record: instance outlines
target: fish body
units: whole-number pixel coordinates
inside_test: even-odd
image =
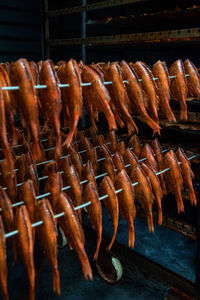
[[[129,236],[128,243],[129,247],[133,248],[134,247],[135,237],[134,223],[134,219],[136,215],[136,211],[135,204],[134,199],[135,201],[135,196],[133,188],[129,177],[124,169],[116,175],[115,182],[115,188],[116,190],[121,189],[123,190],[121,192],[117,194],[119,205],[119,209],[122,216],[126,221],[128,226],[128,232]]]
[[[155,78],[157,78],[156,83],[156,92],[159,97],[160,102],[162,111],[166,114],[165,115],[169,122],[176,122],[176,119],[172,111],[169,103],[170,99],[170,84],[168,71],[166,63],[159,60],[153,65],[152,70],[152,72]]]
[[[82,265],[82,268],[85,279],[88,280],[88,279],[92,280],[93,276],[92,277],[92,272],[88,258],[84,248],[85,239],[84,238],[84,233],[77,216],[75,211],[74,210],[70,200],[64,193],[60,193],[59,199],[57,203],[57,213],[65,212],[63,213],[65,213],[63,217],[59,219],[59,223],[64,232],[67,239],[67,240],[72,248],[74,248],[77,253],[79,258]]]
[[[35,213],[36,198],[36,194],[33,182],[32,180],[28,179],[28,180],[24,182],[21,186],[18,187],[18,200],[19,202],[22,201],[25,203],[31,222],[34,223]]]
[[[163,168],[165,169],[169,168],[169,170],[164,173],[165,178],[169,188],[174,195],[176,199],[177,205],[177,209],[178,213],[183,212],[184,212],[184,206],[182,197],[181,192],[183,184],[183,180],[180,167],[178,163],[178,160],[173,150],[171,150],[165,154],[163,162]]]
[[[109,176],[105,176],[102,181],[100,185],[100,190],[101,196],[108,195],[108,197],[102,200],[109,213],[112,221],[114,232],[111,241],[107,247],[107,249],[109,252],[111,248],[115,240],[115,239],[117,232],[118,224],[119,208],[117,196],[115,192],[115,188],[113,182],[110,178]]]
[[[115,166],[115,167],[117,170],[117,172],[119,172],[123,169],[125,169],[125,166],[124,161],[122,155],[118,152],[116,151],[114,156],[113,157],[113,162]]]
[[[92,165],[90,161],[89,160],[83,168],[82,173],[82,178],[83,180],[87,180],[93,182],[93,183],[97,190],[97,186],[94,172]]]
[[[126,172],[127,170],[128,175],[130,175],[131,170],[136,167],[139,163],[139,162],[136,156],[130,148],[127,148],[123,156],[123,161],[124,159],[125,166],[130,164],[131,165],[126,167]]]
[[[186,59],[184,63],[185,73],[190,75],[187,77],[187,81],[188,91],[191,96],[195,96],[196,97],[200,100],[200,77],[199,73],[197,69],[192,62],[188,59]]]
[[[50,192],[50,202],[52,206],[54,212],[56,212],[56,208],[57,202],[59,198],[59,196],[61,192],[63,185],[61,173],[57,172],[57,173],[50,174],[45,182],[44,191],[44,193],[46,193]]]
[[[102,165],[102,171],[103,173],[107,173],[110,178],[114,184],[115,176],[115,166],[111,157],[108,157],[107,159],[106,157]]]
[[[6,243],[5,232],[2,218],[0,215],[0,267],[1,265],[0,272],[0,288],[1,286],[0,292],[3,300],[9,300],[9,298],[7,286],[7,278],[8,274],[7,265],[6,259],[7,261],[6,250]]]
[[[97,245],[95,253],[93,259],[96,260],[97,260],[100,247],[102,238],[102,210],[101,205],[98,194],[97,190],[93,182],[89,181],[85,187],[84,189],[83,198],[83,203],[91,202],[91,205],[87,206],[87,209],[89,217],[92,223],[93,227],[96,231],[97,239]]]
[[[187,119],[187,107],[186,100],[188,92],[187,84],[185,74],[184,64],[183,64],[182,60],[179,59],[172,64],[169,69],[169,75],[171,76],[175,76],[175,78],[171,78],[170,81],[170,88],[171,92],[175,99],[179,102],[180,106],[180,120],[182,121],[186,121]]]
[[[190,203],[195,206],[197,203],[196,197],[193,186],[192,179],[194,176],[193,172],[191,168],[190,163],[188,159],[183,150],[179,147],[176,152],[176,155],[179,161],[180,163],[181,161],[181,166],[180,164],[183,180],[183,182],[187,187],[189,191]]]
[[[53,285],[53,291],[59,294],[61,293],[60,288],[60,278],[58,269],[57,254],[57,229],[56,224],[51,206],[48,200],[46,199],[42,199],[44,200],[39,201],[36,206],[36,222],[39,221],[43,221],[43,224],[37,227],[37,229],[36,229],[39,242],[43,249],[50,265],[52,269]]]
[[[138,135],[133,135],[129,140],[128,145],[136,156],[138,158],[139,158],[141,150],[141,143],[138,137],[136,136]]]
[[[152,192],[150,183],[146,175],[142,169],[138,164],[134,169],[132,169],[130,177],[133,184],[134,183],[138,182],[139,183],[134,186],[135,196],[136,198],[145,212],[146,213],[149,231],[152,232],[154,231],[153,218],[152,212],[153,198],[153,194]]]

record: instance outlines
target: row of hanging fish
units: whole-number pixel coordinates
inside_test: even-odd
[[[92,127],[90,140],[83,132],[79,132],[77,136],[80,142],[74,144],[67,148],[68,153],[65,158],[59,160],[46,163],[42,172],[44,177],[44,193],[51,193],[46,198],[39,201],[35,199],[39,192],[39,183],[36,165],[30,158],[32,154],[28,151],[17,158],[16,170],[11,175],[15,174],[15,184],[23,182],[16,190],[15,198],[10,194],[9,183],[11,179],[6,182],[7,190],[0,188],[0,204],[3,222],[0,221],[1,245],[1,251],[3,259],[0,280],[3,299],[8,299],[6,284],[7,279],[6,262],[6,247],[4,233],[17,229],[20,234],[10,238],[15,261],[19,254],[25,267],[29,281],[29,299],[34,299],[35,279],[33,256],[33,247],[36,233],[40,244],[52,268],[53,286],[53,292],[60,293],[59,274],[57,260],[57,223],[63,230],[70,248],[75,250],[81,262],[85,279],[92,279],[92,273],[89,261],[84,248],[85,240],[82,225],[82,209],[77,209],[81,204],[91,202],[87,207],[89,217],[96,232],[97,242],[94,258],[96,261],[100,249],[102,234],[102,208],[98,196],[104,196],[103,202],[109,213],[113,224],[114,234],[107,248],[108,252],[113,245],[117,232],[119,213],[127,220],[129,237],[128,242],[129,247],[133,247],[135,242],[134,221],[136,214],[135,199],[145,211],[150,232],[154,231],[152,207],[155,202],[158,210],[158,224],[162,225],[162,196],[167,193],[165,183],[176,198],[178,214],[185,210],[181,194],[183,182],[189,190],[191,205],[197,205],[192,183],[193,174],[189,162],[182,149],[178,148],[175,155],[173,150],[168,151],[163,157],[161,147],[157,139],[152,140],[151,147],[148,143],[142,146],[136,135],[132,136],[126,148],[124,141],[119,142],[115,132],[111,131],[106,139],[101,135],[97,135]],[[9,173],[9,169],[5,159],[1,164],[2,184]],[[104,174],[98,190],[95,176],[101,172]],[[42,220],[43,224],[34,229],[30,224]],[[21,200],[23,204],[13,210],[12,204]],[[64,216],[55,220],[53,216],[64,211]],[[165,168],[171,168],[166,172],[158,176],[155,174]],[[30,165],[34,168],[34,176],[30,176]],[[62,187],[67,187],[63,192]],[[81,185],[81,180],[85,182]],[[178,161],[181,162],[180,167]]]
[[[96,131],[99,112],[103,112],[107,119],[109,130],[117,130],[117,125],[122,128],[126,125],[129,135],[137,133],[138,129],[131,115],[137,115],[152,128],[154,133],[160,134],[159,117],[158,113],[160,106],[168,121],[177,122],[169,104],[171,94],[180,102],[180,120],[187,121],[187,111],[186,98],[189,90],[190,95],[200,98],[200,83],[198,71],[189,59],[183,63],[180,59],[173,63],[169,70],[169,74],[165,62],[157,61],[151,68],[143,62],[129,63],[123,60],[120,64],[116,62],[112,63],[101,63],[86,65],[82,62],[78,63],[72,59],[67,62],[61,61],[56,71],[52,60],[40,61],[39,63],[29,62],[25,59],[21,59],[13,63],[5,63],[0,65],[0,87],[11,86],[19,86],[20,90],[12,91],[0,90],[0,145],[8,162],[11,171],[13,167],[12,153],[10,147],[18,143],[19,133],[15,126],[14,120],[16,113],[19,113],[22,127],[26,131],[31,144],[34,159],[37,163],[43,160],[43,153],[38,136],[40,132],[39,119],[44,121],[43,131],[50,125],[54,133],[56,150],[54,155],[59,158],[62,154],[62,144],[69,146],[77,129],[78,122],[82,115],[83,105],[86,109]],[[64,128],[68,127],[68,133],[64,141],[61,141],[61,115],[63,119]],[[46,85],[46,88],[34,89],[36,84]],[[59,87],[58,83],[64,84],[69,83],[68,87]],[[112,84],[104,85],[105,81],[111,81]],[[82,87],[81,83],[92,83]],[[169,79],[169,75],[175,78]],[[187,78],[184,73],[189,74]]]

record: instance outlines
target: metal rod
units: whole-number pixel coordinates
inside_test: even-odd
[[[18,90],[21,88],[18,86],[5,86],[7,87],[2,87],[2,90]],[[47,85],[35,85],[35,89],[42,89],[47,88]],[[66,83],[67,84],[61,84],[59,83],[58,85],[60,88],[69,87],[70,85]],[[90,86],[93,84],[90,82],[86,83],[82,83],[80,84],[84,87],[85,86]],[[114,83],[111,81],[107,81],[109,82],[104,82],[104,85],[108,85]],[[128,83],[128,81],[127,80],[123,80],[123,83]],[[177,76],[169,76],[169,78],[174,78]],[[189,74],[185,74],[186,77],[190,76]],[[159,79],[154,77],[153,80],[157,80]],[[142,79],[139,79],[139,81],[142,81]]]
[[[75,211],[88,206],[92,204],[90,201],[74,208]],[[18,234],[18,230],[17,230],[10,232],[6,234],[5,233],[5,238],[8,238],[13,236],[17,234]],[[32,224],[33,229],[34,228],[39,226],[43,224],[43,221],[39,221],[37,222]],[[61,217],[64,216],[64,212],[54,215],[54,219],[55,217],[56,219]],[[169,170],[171,168],[168,168],[156,173],[156,175],[162,174],[163,173]],[[109,196],[107,194],[100,197],[99,198],[100,201],[103,200]],[[115,191],[116,195],[124,190],[121,188]],[[197,156],[198,155],[194,155],[190,157],[189,156],[188,160],[191,160]],[[136,183],[132,183],[132,186],[135,186],[139,184],[139,182],[134,182]],[[178,163],[181,164],[181,162]]]

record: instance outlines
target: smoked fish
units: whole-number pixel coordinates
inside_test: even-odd
[[[200,77],[199,73],[197,69],[192,62],[188,59],[186,59],[184,63],[184,66],[186,74],[190,74],[189,75],[186,80],[187,80],[187,85],[189,94],[194,97],[197,97],[200,101]]]
[[[1,295],[3,300],[9,300],[9,298],[7,286],[7,278],[8,274],[7,265],[6,259],[7,261],[6,248],[6,243],[4,227],[1,215],[0,217],[0,267],[1,265],[0,272],[0,284],[1,290],[0,288]]]

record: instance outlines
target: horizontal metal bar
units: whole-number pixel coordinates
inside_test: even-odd
[[[137,33],[123,34],[119,35],[99,36],[95,36],[83,38],[60,39],[58,39],[48,40],[47,43],[51,46],[74,45],[79,45],[83,44],[87,45],[102,44],[117,44],[127,42],[144,42],[156,40],[156,41],[172,39],[177,38],[175,39],[190,38],[199,38],[200,36],[200,28],[198,27],[199,28],[194,28],[174,30],[170,30],[151,32]]]
[[[130,4],[140,2],[144,2],[149,0],[106,0],[108,1],[103,1],[85,5],[79,6],[69,7],[62,9],[53,10],[49,10],[47,13],[47,17],[53,17],[63,15],[71,14],[75,13],[79,13],[83,11],[90,11],[100,9],[117,6]]]
[[[83,208],[88,206],[92,204],[90,201],[74,208],[74,210],[82,209]],[[17,234],[18,234],[18,230],[17,230],[10,232],[6,234],[5,235],[6,238],[12,237],[13,236]],[[43,221],[39,221],[37,222],[32,224],[33,229],[34,228],[39,226],[43,224]],[[58,218],[64,216],[64,212],[61,213],[56,215],[55,214],[54,218]],[[162,172],[157,172],[156,175],[158,175],[165,172],[169,170],[171,168],[167,168],[167,169],[160,171]],[[108,195],[107,194],[100,197],[99,198],[100,202],[101,201],[108,197]],[[124,190],[121,188],[115,191],[116,195]],[[196,157],[198,155],[194,155],[190,157],[187,159],[190,160]],[[136,183],[132,183],[132,186],[135,186],[139,184],[139,182],[134,182]],[[180,161],[179,163],[181,164]]]

